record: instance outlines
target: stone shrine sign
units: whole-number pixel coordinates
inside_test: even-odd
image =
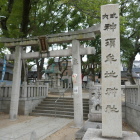
[[[121,99],[121,88],[120,67],[120,36],[119,15],[119,5],[115,4],[111,4],[113,5],[105,5],[101,7],[101,34],[102,54],[102,136],[105,137],[110,137],[121,138],[122,136],[122,120]]]
[[[121,99],[121,87],[120,66],[120,37],[119,16],[119,5],[117,4],[108,4],[110,5],[105,5],[101,6],[101,44],[102,54],[101,52],[102,60],[102,129],[88,128],[82,140],[138,140],[140,139],[136,132],[132,132],[126,131],[122,131],[122,113],[121,104],[122,106]]]

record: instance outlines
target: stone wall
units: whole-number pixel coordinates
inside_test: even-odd
[[[122,103],[122,119],[125,120],[126,118],[126,108],[125,103]]]
[[[20,87],[20,94],[19,101],[18,114],[23,115],[29,115],[30,111],[31,113],[32,111],[44,98],[48,96],[48,85],[29,85],[25,84]],[[9,86],[2,85],[1,87],[0,85],[0,111],[5,113],[9,113],[10,108],[11,94],[11,88],[12,88],[9,84]]]
[[[47,96],[43,96],[45,97],[41,97],[33,98],[35,97],[31,98],[20,98],[19,103],[18,114],[21,115],[29,115],[30,111],[31,113],[33,109]],[[11,101],[10,97],[9,99],[4,98],[6,99],[2,98],[4,99],[0,99],[0,111],[5,112],[3,113],[8,113],[9,115],[10,105],[10,99]]]
[[[140,133],[140,106],[136,106],[131,104],[126,104],[126,119],[127,123],[135,129],[138,133],[139,135]]]
[[[126,104],[125,115],[127,123],[131,126],[140,134],[140,85],[126,85],[125,90],[125,100]]]

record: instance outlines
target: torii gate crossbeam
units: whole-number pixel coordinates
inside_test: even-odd
[[[76,40],[75,39],[80,41],[81,40],[90,40],[94,39],[97,34],[100,34],[100,25],[95,25],[97,26],[93,26],[89,28],[81,30],[68,32],[66,33],[62,33],[50,35],[44,35],[47,39],[47,43],[50,44],[59,43],[72,42],[72,40]],[[31,37],[33,38],[23,39],[14,39],[4,38],[0,38],[0,42],[1,42],[5,43],[5,47],[11,48],[17,46],[35,46],[39,44],[38,39],[38,37]]]

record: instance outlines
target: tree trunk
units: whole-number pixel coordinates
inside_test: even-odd
[[[22,60],[22,64],[21,77],[21,82],[26,81],[27,81],[27,76],[28,72],[27,74],[27,69],[26,65],[25,60]]]
[[[9,17],[8,15],[7,17],[3,18],[1,18],[0,22],[3,33],[6,37],[9,37],[9,35],[7,31],[7,21]],[[7,7],[9,15],[11,13],[13,6],[14,0],[9,0],[8,3],[8,7]]]
[[[128,66],[128,70],[127,71],[129,75],[128,78],[129,76],[129,80],[132,85],[136,84],[133,78],[132,71],[133,65],[133,61],[134,63],[135,57],[137,55],[134,55],[130,57]]]
[[[133,63],[135,59],[135,56],[138,55],[136,54],[140,52],[140,48],[139,41],[140,37],[139,32],[137,36],[136,35],[136,40],[134,46],[135,49],[133,53],[132,52],[128,62],[128,72],[130,75],[130,79],[129,79],[131,84],[133,85],[136,84],[133,78],[132,73]]]
[[[93,81],[96,82],[95,79],[95,66],[94,66],[92,71],[93,77]],[[94,63],[93,62],[93,64],[94,64]]]
[[[21,31],[23,34],[22,38],[23,37],[26,37],[28,33],[28,27],[29,21],[29,17],[31,6],[31,0],[23,0],[23,11],[22,18],[21,27]]]
[[[64,73],[67,69],[68,65],[68,61],[69,60],[65,59],[66,65],[64,69],[61,73],[60,75],[62,79]]]
[[[37,58],[36,60],[37,68],[37,78],[39,81],[42,77],[43,73],[42,73],[44,62],[44,58],[41,58],[41,60],[39,62]]]

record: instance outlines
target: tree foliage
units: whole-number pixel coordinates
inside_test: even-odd
[[[131,73],[132,69],[133,62],[137,53],[140,53],[140,12],[140,4],[138,0],[106,0],[1,0],[0,3],[0,36],[14,38],[19,38],[35,36],[53,34],[67,31],[71,31],[75,30],[89,27],[95,24],[100,23],[100,6],[105,4],[114,3],[119,3],[120,7],[120,14],[121,44],[121,48],[122,62],[125,63],[128,68],[128,72]],[[88,63],[93,63],[100,64],[100,50],[101,52],[100,43],[100,37],[96,37],[94,41],[86,42],[86,44],[96,48],[97,55],[89,56],[88,59]],[[38,78],[41,77],[41,69],[43,69],[44,60],[42,58],[33,60],[37,64],[38,74]],[[39,51],[39,46],[33,46],[30,51]],[[134,82],[131,77],[132,84]],[[0,45],[2,50],[3,45]],[[67,45],[63,43],[64,47]],[[95,72],[98,69],[96,68]]]
[[[85,24],[87,27],[92,25],[95,24],[100,23],[100,6],[108,3],[118,3],[120,6],[120,21],[121,41],[121,54],[122,62],[125,63],[128,69],[128,72],[130,75],[132,72],[133,61],[135,60],[135,56],[139,53],[140,53],[140,7],[140,2],[137,0],[131,0],[133,1],[127,0],[103,0],[104,1],[100,0],[101,1],[95,0],[87,0],[89,1],[83,0],[61,0],[64,2],[68,3],[76,9],[83,13],[86,17],[86,24]],[[95,62],[100,60],[94,58],[94,56],[89,56],[88,58],[88,62],[91,63],[94,59],[94,63]],[[133,85],[134,83],[134,81],[131,74],[130,81]],[[101,46],[99,44],[96,48],[96,49]],[[95,45],[91,43],[90,43],[91,46]],[[96,38],[95,41],[96,43],[96,39],[100,39],[101,38]],[[100,43],[98,40],[97,42],[100,44]]]
[[[135,82],[132,77],[132,73],[133,61],[135,60],[135,56],[139,53],[140,53],[140,11],[139,6],[140,8],[140,2],[139,2],[136,0],[130,1],[126,0],[122,0],[120,3],[120,11],[121,19],[123,19],[121,23],[122,30],[121,31],[121,44],[122,58],[122,62],[127,66],[128,72],[130,76],[130,82],[133,84],[135,84]]]
[[[100,9],[101,5],[103,5],[111,3],[110,0],[60,0],[63,2],[68,4],[75,9],[84,15],[86,16],[84,17],[86,17],[84,21],[85,23],[85,25],[86,27],[91,26],[94,24],[100,23]]]
[[[52,34],[63,32],[70,30],[74,30],[80,28],[80,27],[79,23],[83,23],[84,19],[84,18],[83,14],[77,13],[79,12],[75,9],[74,9],[65,3],[63,3],[59,0],[20,0],[22,1],[16,0],[4,0],[0,2],[0,12],[3,17],[5,18],[1,18],[0,24],[1,28],[1,36],[6,37],[15,38],[19,38],[35,36],[43,35]],[[43,58],[39,58],[39,59],[32,60],[37,64],[38,76],[39,80],[42,74],[41,71],[43,68],[44,63],[44,59]],[[31,52],[38,51],[39,51],[39,47],[37,46],[32,46],[31,51]]]

